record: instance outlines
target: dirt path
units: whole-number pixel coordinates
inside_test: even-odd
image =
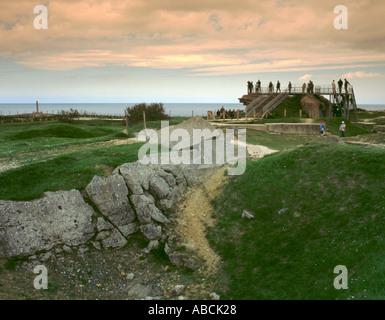
[[[221,271],[221,257],[214,251],[206,237],[206,227],[215,227],[215,221],[212,216],[213,210],[211,200],[217,196],[224,185],[228,182],[229,178],[225,173],[225,168],[223,167],[214,171],[213,174],[200,185],[192,188],[186,193],[184,201],[179,204],[177,210],[178,216],[176,223],[176,230],[183,244],[188,250],[193,252],[198,259],[204,262],[203,271],[204,277],[201,282],[190,285],[186,297],[193,299],[196,297],[209,296],[210,293],[214,291],[213,284],[214,277]]]

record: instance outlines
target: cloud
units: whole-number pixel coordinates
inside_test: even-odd
[[[385,75],[378,73],[374,73],[362,71],[358,71],[354,72],[349,72],[341,76],[343,78],[347,78],[351,79],[358,78],[364,78],[362,79],[369,78],[377,78],[382,77]]]
[[[219,24],[220,20],[217,14],[211,14],[208,19],[208,23],[213,27],[215,31],[219,32],[223,31],[223,27]]]
[[[251,0],[219,0],[201,0],[191,1],[169,0],[121,0],[91,1],[59,0],[48,2],[49,30],[34,30],[33,25],[33,5],[28,0],[15,0],[0,2],[0,57],[11,58],[15,62],[24,66],[40,69],[61,70],[111,65],[140,66],[151,68],[179,68],[190,69],[191,74],[206,75],[287,71],[301,71],[305,73],[327,69],[332,70],[347,66],[352,69],[366,63],[374,65],[385,62],[385,29],[377,27],[382,24],[385,1],[368,0],[363,4],[357,0],[349,1],[349,30],[338,31],[333,28],[335,0],[318,1],[282,0],[262,2]],[[362,16],[371,18],[362,20]]]
[[[298,80],[305,81],[311,80],[310,79],[314,76],[311,74],[306,74],[298,78]]]

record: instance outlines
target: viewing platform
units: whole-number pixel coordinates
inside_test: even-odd
[[[345,119],[349,119],[349,111],[352,106],[354,112],[356,121],[358,121],[358,114],[356,101],[353,87],[349,84],[346,91],[344,87],[340,91],[337,85],[335,90],[332,86],[314,86],[311,90],[309,87],[297,86],[292,86],[290,90],[286,88],[277,92],[277,88],[261,87],[256,92],[254,87],[251,93],[249,87],[247,92],[248,93],[238,100],[246,106],[245,110],[246,116],[252,115],[256,118],[263,118],[269,114],[288,98],[297,95],[309,95],[327,97],[328,109],[327,116],[331,117],[332,115],[333,106],[336,106],[340,108]],[[320,105],[324,103],[321,100]],[[315,111],[315,117],[318,117]]]

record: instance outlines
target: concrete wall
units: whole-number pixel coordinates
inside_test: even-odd
[[[256,124],[234,124],[216,123],[212,123],[214,127],[221,128],[243,128],[268,132],[272,132],[286,134],[319,134],[319,124],[315,123],[278,123]]]

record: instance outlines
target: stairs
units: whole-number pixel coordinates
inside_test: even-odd
[[[255,116],[259,118],[262,118],[265,114],[266,112],[270,112],[272,111],[282,103],[288,96],[289,95],[287,91],[284,92],[265,95],[262,95],[257,98],[251,103],[246,107],[246,116],[248,116],[253,112],[255,112]]]
[[[353,107],[355,114],[355,120],[357,123],[359,119],[358,118],[358,113],[356,101],[354,91],[352,87],[352,101]]]

